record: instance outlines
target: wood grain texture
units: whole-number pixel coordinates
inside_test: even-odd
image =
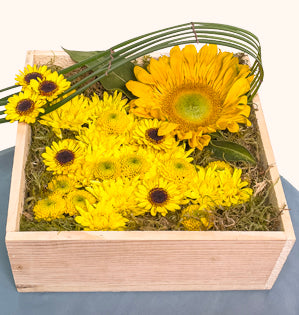
[[[7,247],[9,255],[14,255],[12,267],[17,288],[22,292],[35,291],[119,291],[130,290],[134,291],[167,290],[201,290],[264,289],[268,279],[275,265],[276,260],[280,253],[285,243],[284,241],[161,241],[125,241],[121,240],[115,241],[97,240],[87,241],[52,241],[42,242],[37,240],[24,242],[22,241],[8,242]]]
[[[196,290],[258,290],[271,288],[280,272],[295,241],[295,237],[289,212],[285,210],[282,215],[282,231],[264,232],[248,232],[206,231],[202,232],[174,231],[145,232],[135,231],[103,232],[88,231],[54,232],[19,232],[19,223],[24,197],[24,167],[30,140],[30,128],[25,124],[19,124],[13,170],[7,223],[6,244],[17,290],[21,292],[66,291],[137,291]],[[265,160],[271,167],[270,172],[274,185],[272,200],[282,208],[286,202],[258,96],[253,100],[258,108],[256,113],[265,152]],[[29,51],[26,60],[27,64],[35,63],[40,64],[53,63],[53,57],[57,65],[65,67],[73,63],[65,52]]]

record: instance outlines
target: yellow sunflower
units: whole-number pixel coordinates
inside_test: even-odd
[[[31,89],[32,89],[42,97],[48,101],[51,102],[70,87],[71,83],[65,79],[63,75],[61,74],[59,75],[56,71],[48,75],[43,79],[37,78],[37,80],[31,80],[29,86],[27,86]]]
[[[74,131],[79,131],[82,127],[83,124],[87,123],[90,119],[91,113],[93,109],[89,106],[89,102],[88,98],[83,95],[78,95],[68,102],[62,106],[46,115],[42,116],[40,123],[44,125],[50,126],[58,137],[61,138],[61,129],[68,129]]]
[[[166,151],[171,149],[177,145],[174,136],[170,134],[166,134],[162,136],[158,135],[159,129],[165,125],[169,123],[160,121],[156,119],[141,119],[136,125],[133,131],[133,135],[132,136],[134,140],[138,145],[142,145],[146,147],[151,147],[156,150],[160,151],[161,150]]]
[[[26,66],[23,71],[19,71],[20,73],[18,76],[17,74],[15,80],[18,82],[15,84],[25,87],[29,86],[31,80],[36,80],[39,78],[40,80],[44,80],[51,72],[52,71],[47,68],[47,66],[41,66],[33,65],[33,67],[29,65]]]
[[[124,218],[120,213],[116,212],[114,208],[110,202],[103,201],[95,204],[91,206],[87,201],[86,204],[87,210],[78,207],[79,215],[75,217],[75,221],[82,225],[84,228],[84,230],[101,231],[113,230],[115,231],[124,230],[128,219]]]
[[[44,164],[47,166],[47,170],[51,171],[55,174],[67,174],[76,172],[77,170],[81,168],[82,161],[84,157],[84,152],[79,142],[75,140],[69,139],[65,139],[57,143],[52,141],[52,147],[46,147],[46,152],[42,154]]]
[[[250,68],[246,65],[240,65],[237,58],[231,53],[218,51],[217,45],[204,45],[198,53],[194,45],[187,45],[182,50],[177,46],[171,49],[170,57],[164,56],[156,60],[152,58],[148,67],[147,71],[137,65],[134,69],[135,75],[138,81],[130,81],[125,85],[138,98],[130,102],[131,112],[138,116],[148,118],[157,118],[161,120],[166,120],[171,123],[171,128],[159,131],[158,135],[161,136],[173,129],[180,140],[188,140],[190,147],[196,147],[200,150],[209,143],[210,139],[209,133],[228,128],[229,132],[238,132],[240,122],[250,126],[248,118],[251,109],[247,104],[247,98],[246,94],[250,88],[250,84],[253,78],[250,74]]]
[[[86,203],[87,200],[92,206],[96,201],[96,200],[94,196],[88,192],[84,190],[81,190],[77,189],[72,191],[67,195],[66,202],[66,208],[65,213],[70,214],[68,215],[72,216],[79,214],[77,206],[84,210],[88,209],[87,208]]]
[[[135,193],[137,205],[139,208],[144,209],[145,212],[150,212],[152,216],[156,216],[157,213],[161,213],[164,217],[168,211],[175,211],[180,209],[180,205],[185,204],[186,202],[183,192],[178,187],[175,183],[167,181],[163,178],[156,177],[151,179],[145,180],[138,186]]]
[[[35,217],[36,220],[38,221],[42,220],[49,221],[56,219],[64,218],[64,214],[66,203],[65,205],[65,200],[60,196],[62,195],[55,194],[51,194],[46,198],[38,201],[34,207],[33,210]]]
[[[8,99],[8,103],[5,107],[6,109],[5,114],[6,114],[5,118],[11,122],[17,121],[29,123],[35,123],[37,116],[45,111],[43,107],[45,105],[45,101],[37,94],[30,90],[25,90],[25,91],[13,96]]]

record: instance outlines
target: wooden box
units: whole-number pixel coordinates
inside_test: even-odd
[[[30,128],[27,124],[19,123],[18,128],[10,195],[6,237],[6,243],[11,266],[17,290],[21,292],[64,291],[157,291],[190,290],[254,290],[271,289],[289,254],[295,241],[295,237],[289,213],[285,210],[281,216],[282,231],[266,232],[239,232],[211,231],[193,232],[189,231],[149,232],[142,231],[96,232],[79,231],[51,232],[19,232],[19,224],[24,198],[24,167],[30,142]],[[275,184],[272,198],[282,209],[286,201],[275,162],[258,96],[254,101],[258,105],[257,117],[267,162],[272,166],[270,170],[272,179]],[[46,63],[54,56],[53,52],[37,51],[29,51],[27,57],[26,64]],[[66,66],[72,62],[64,52],[55,52],[55,63]]]

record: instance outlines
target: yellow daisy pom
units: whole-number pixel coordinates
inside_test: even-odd
[[[86,204],[87,210],[78,207],[79,215],[75,217],[75,221],[83,226],[84,230],[99,231],[108,231],[110,230],[115,231],[124,230],[129,219],[124,218],[120,213],[116,212],[114,208],[111,203],[105,201],[90,205],[87,201]]]
[[[6,120],[10,120],[10,122],[18,121],[25,122],[29,124],[35,122],[39,114],[45,111],[43,107],[46,102],[37,94],[30,90],[25,90],[25,91],[13,96],[9,98],[6,107],[5,105],[6,110],[5,112],[6,116]]]
[[[252,79],[249,66],[239,64],[238,58],[229,53],[218,51],[217,45],[204,45],[198,53],[194,45],[187,45],[182,50],[177,46],[171,49],[169,57],[164,56],[157,60],[152,58],[146,71],[137,65],[134,70],[137,81],[130,80],[125,86],[138,98],[130,102],[131,110],[135,115],[146,118],[156,118],[160,120],[166,120],[173,124],[175,133],[180,140],[188,140],[190,147],[196,147],[201,150],[209,143],[210,139],[209,133],[228,128],[229,132],[238,132],[240,123],[251,125],[248,119],[250,108],[247,104],[246,94],[249,90]]]
[[[84,152],[79,142],[75,140],[69,139],[65,139],[57,143],[52,141],[52,147],[46,147],[46,152],[42,154],[44,164],[47,166],[47,170],[51,171],[55,174],[67,174],[76,172],[81,166],[82,162],[84,158]]]
[[[66,129],[74,131],[78,131],[81,130],[83,124],[87,123],[90,119],[91,113],[93,109],[89,105],[88,98],[83,95],[78,95],[68,102],[62,106],[46,115],[42,116],[40,122],[41,124],[46,125],[51,127],[57,136],[61,138],[61,129]]]
[[[37,221],[43,220],[47,221],[51,221],[55,219],[63,219],[64,217],[65,205],[66,207],[65,201],[60,195],[56,194],[51,194],[53,195],[50,195],[46,198],[38,201],[34,207],[33,210],[35,217]]]
[[[84,190],[80,190],[76,189],[68,193],[66,200],[66,209],[65,213],[69,214],[71,216],[77,215],[78,213],[78,207],[79,207],[84,210],[88,209],[87,208],[86,205],[86,201],[88,201],[91,205],[95,203],[96,201],[95,197],[91,194],[88,192]]]
[[[137,209],[136,204],[134,193],[137,187],[140,183],[139,178],[135,177],[134,179],[123,178],[119,178],[112,180],[106,180],[101,182],[93,181],[90,186],[85,189],[96,197],[98,201],[105,200],[110,201],[113,206],[115,210],[125,215],[132,212],[135,215],[139,215],[144,213],[144,210]]]
[[[184,209],[183,210],[181,216],[181,222],[185,228],[186,230],[193,231],[201,231],[210,229],[213,225],[211,212],[204,210],[198,205],[190,205]]]
[[[61,194],[59,195],[64,195],[75,189],[77,186],[77,182],[65,175],[62,175],[54,177],[48,185],[48,190],[52,191],[54,193]]]

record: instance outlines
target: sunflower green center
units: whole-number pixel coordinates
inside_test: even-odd
[[[151,128],[147,130],[146,129],[145,137],[146,135],[146,139],[153,143],[158,144],[162,142],[165,138],[165,136],[159,136],[158,134],[158,130],[160,129],[156,128]]]
[[[16,110],[19,115],[26,115],[30,113],[34,110],[34,102],[30,99],[25,99],[21,100],[17,103]]]
[[[37,80],[37,78],[40,78],[42,81],[43,77],[42,74],[41,74],[37,72],[30,72],[32,73],[27,73],[29,74],[25,75],[24,80],[27,81],[25,82],[29,84],[32,79]]]
[[[205,119],[209,117],[211,110],[211,103],[209,98],[195,91],[184,92],[179,94],[175,100],[174,107],[178,115],[183,119],[190,122],[197,123],[204,121]]]
[[[55,93],[58,88],[57,84],[56,83],[52,81],[46,81],[48,80],[41,82],[39,88],[41,94],[45,96],[49,96]]]
[[[58,151],[55,157],[59,164],[63,166],[69,165],[73,163],[75,156],[73,152],[69,150],[65,149]]]
[[[148,198],[150,202],[151,203],[156,206],[161,206],[165,204],[168,201],[169,197],[168,193],[162,188],[153,188],[149,193],[149,194]]]

